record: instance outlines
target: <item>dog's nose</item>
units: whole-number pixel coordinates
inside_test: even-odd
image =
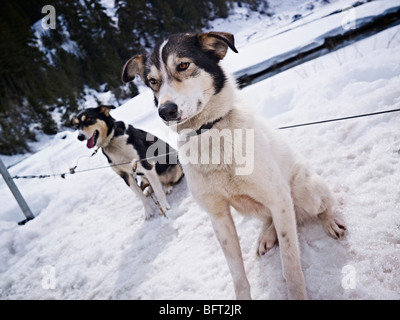
[[[162,105],[159,109],[159,115],[163,120],[168,121],[173,121],[178,119],[178,107],[175,103],[171,102],[166,102],[166,103]]]
[[[78,136],[78,140],[81,141],[87,140],[86,139],[86,138],[83,134],[79,134]]]

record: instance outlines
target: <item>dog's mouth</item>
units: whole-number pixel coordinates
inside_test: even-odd
[[[171,121],[167,121],[162,119],[163,123],[167,125],[167,126],[171,126],[179,124],[183,122],[184,121],[179,119]]]
[[[90,139],[87,140],[87,148],[90,149],[94,147],[97,143],[97,140],[99,135],[99,131],[97,130],[96,129],[93,135]]]
[[[182,124],[190,120],[190,117],[180,114],[178,118],[173,120],[167,121],[163,119],[161,119],[166,125],[170,126]]]

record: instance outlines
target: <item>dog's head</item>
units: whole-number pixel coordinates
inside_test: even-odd
[[[72,117],[71,124],[77,128],[79,132],[78,137],[79,141],[83,141],[87,140],[87,148],[91,149],[97,145],[98,146],[102,147],[105,140],[113,130],[114,119],[110,115],[110,111],[116,107],[112,106],[105,106],[103,105],[96,108],[89,108],[84,110],[77,115]]]
[[[160,117],[167,123],[173,121],[179,123],[186,121],[202,111],[212,96],[218,94],[222,89],[227,78],[218,62],[225,57],[229,47],[236,53],[233,34],[221,32],[210,32],[201,34],[179,34],[170,36],[167,40],[159,44],[147,55],[137,55],[128,60],[123,69],[122,80],[128,82],[134,79],[136,75],[140,76],[143,82],[153,90]]]

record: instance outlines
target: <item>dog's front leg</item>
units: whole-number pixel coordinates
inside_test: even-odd
[[[213,227],[224,254],[233,279],[236,297],[238,300],[251,300],[250,287],[245,271],[241,250],[239,241],[235,225],[228,207],[225,212],[211,215]]]
[[[131,189],[140,199],[141,200],[144,207],[145,213],[145,218],[146,220],[150,218],[154,213],[150,205],[148,198],[144,195],[142,190],[141,189],[137,184],[132,175],[127,175],[128,179],[129,180],[124,180]]]
[[[282,191],[283,195],[277,199],[277,201],[270,208],[272,214],[273,222],[275,226],[278,238],[280,249],[283,268],[283,275],[287,284],[288,298],[297,300],[304,299],[308,299],[307,295],[305,281],[301,266],[300,255],[297,234],[296,220],[293,203],[291,199],[290,193]]]
[[[166,211],[170,209],[170,205],[166,199],[166,195],[164,191],[159,177],[156,171],[155,165],[151,170],[146,170],[145,174],[160,204],[164,211]]]

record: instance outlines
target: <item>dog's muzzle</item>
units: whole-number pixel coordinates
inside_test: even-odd
[[[179,117],[178,112],[178,107],[175,103],[171,102],[166,102],[166,103],[162,105],[159,109],[159,116],[165,121],[174,121],[178,120]]]

